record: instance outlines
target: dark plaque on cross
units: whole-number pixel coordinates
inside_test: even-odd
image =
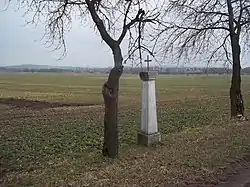
[[[145,60],[144,60],[147,64],[147,70],[149,73],[149,62],[153,61],[149,59],[149,55],[147,55],[147,59]]]

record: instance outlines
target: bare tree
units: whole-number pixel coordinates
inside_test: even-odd
[[[105,105],[104,128],[104,140],[102,152],[104,156],[115,157],[118,155],[118,103],[119,81],[123,71],[123,61],[124,63],[121,47],[121,43],[129,32],[128,40],[129,39],[128,59],[138,50],[140,55],[142,50],[146,50],[151,51],[143,45],[143,44],[141,35],[146,23],[153,23],[156,19],[158,15],[156,7],[159,5],[159,2],[150,5],[145,1],[135,0],[137,1],[127,0],[17,0],[20,6],[19,8],[26,8],[26,13],[33,13],[33,16],[29,23],[37,24],[41,21],[46,22],[44,39],[47,44],[55,46],[55,49],[64,49],[64,54],[66,54],[65,32],[70,29],[73,18],[78,19],[84,22],[89,21],[97,28],[102,40],[106,43],[111,50],[113,56],[114,66],[110,72],[107,82],[104,83],[102,90]]]
[[[242,54],[248,50],[250,46],[250,0],[172,0],[167,4],[165,6],[165,12],[162,18],[162,21],[157,29],[160,30],[160,34],[153,35],[153,40],[159,43],[162,50],[162,57],[175,60],[186,62],[197,60],[209,63],[231,63],[233,69],[230,92],[231,108],[231,117],[244,117],[244,106],[241,91],[241,60],[244,58]]]

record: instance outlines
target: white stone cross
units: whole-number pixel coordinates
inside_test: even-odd
[[[149,67],[149,62],[153,61],[149,59],[149,55],[147,55],[147,59],[143,61],[147,62],[147,69],[148,73],[150,68]]]
[[[138,133],[138,143],[140,144],[149,146],[149,145],[157,143],[161,141],[161,136],[159,132],[158,131],[157,116],[156,107],[156,96],[155,81],[157,73],[158,72],[151,72],[147,71],[149,72],[140,72],[140,77],[142,81],[142,90],[141,97],[142,101],[141,116],[141,120],[140,129]]]

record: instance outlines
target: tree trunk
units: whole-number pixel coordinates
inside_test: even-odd
[[[236,34],[232,34],[231,37],[231,42],[233,58],[233,68],[231,84],[230,92],[231,108],[231,117],[237,117],[242,119],[246,119],[244,117],[244,105],[243,98],[241,92],[241,74],[240,55],[240,51],[239,38]]]
[[[107,81],[103,86],[102,92],[104,100],[105,107],[104,124],[104,137],[103,148],[102,152],[104,156],[107,156],[113,158],[117,156],[118,156],[118,150],[119,146],[118,139],[118,99],[119,87],[119,83],[120,75],[121,77],[123,71],[122,60],[122,56],[121,52],[120,47],[117,47],[117,49],[113,51],[115,65],[114,67],[109,74],[108,80]]]
[[[241,28],[240,24],[238,22],[235,27],[234,24],[234,12],[231,0],[226,0],[228,9],[229,27],[231,43],[232,54],[233,62],[233,70],[231,84],[230,92],[231,110],[231,117],[237,117],[245,120],[244,113],[244,105],[243,98],[241,92],[241,72],[240,55],[241,51],[239,41],[240,36]]]

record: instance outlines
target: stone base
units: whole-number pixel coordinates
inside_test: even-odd
[[[138,143],[138,144],[148,146],[159,143],[161,140],[161,134],[159,132],[152,134],[146,134],[139,132],[138,133],[137,139]]]

